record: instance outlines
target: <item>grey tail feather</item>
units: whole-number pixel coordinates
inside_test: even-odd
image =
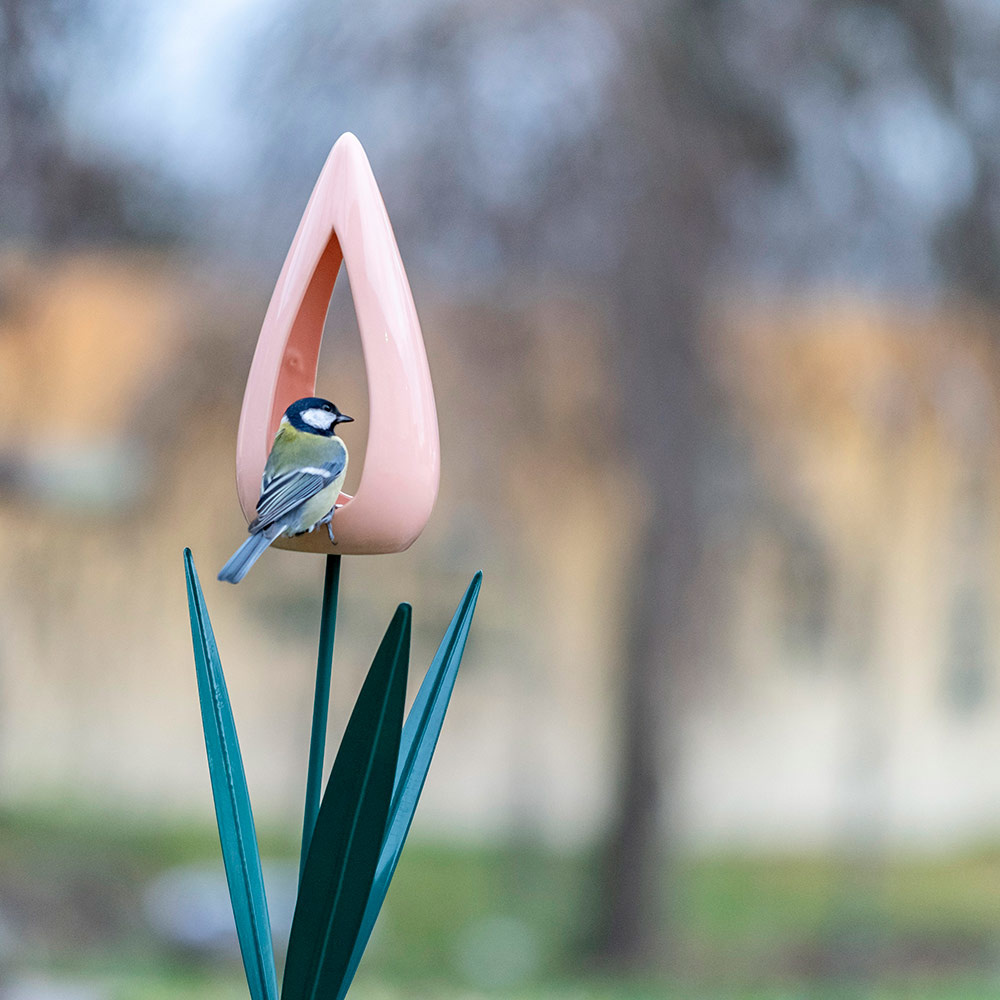
[[[252,534],[246,539],[220,570],[217,580],[235,584],[240,582],[249,570],[277,536],[277,533],[270,535],[261,532]]]

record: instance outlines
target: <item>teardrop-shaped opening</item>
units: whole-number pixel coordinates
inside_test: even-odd
[[[299,310],[293,322],[279,372],[268,432],[273,438],[288,402],[314,394],[330,399],[344,412],[355,418],[355,423],[341,430],[349,449],[348,475],[338,503],[344,505],[352,499],[360,481],[368,440],[368,397],[364,358],[349,276],[342,265],[343,255],[336,233],[332,232],[311,276]]]
[[[349,462],[341,499],[354,496],[360,483],[367,451],[369,420],[369,394],[363,352],[353,298],[346,269],[342,268],[334,288],[325,322],[323,340],[317,368],[316,387],[317,395],[330,399],[345,413],[353,417],[355,422],[343,426],[339,431],[349,450]]]
[[[285,409],[290,402],[314,394],[318,361],[328,310],[343,256],[336,233],[331,233],[311,275],[299,308],[292,323],[279,368],[269,421],[269,433],[273,438]]]

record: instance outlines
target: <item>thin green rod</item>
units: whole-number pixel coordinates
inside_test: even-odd
[[[321,796],[325,745],[327,731],[332,663],[336,626],[341,556],[328,554],[326,561],[319,644],[305,802],[299,876],[301,880],[319,809]]]

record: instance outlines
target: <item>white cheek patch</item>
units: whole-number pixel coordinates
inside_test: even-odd
[[[335,415],[328,411],[318,408],[312,408],[302,412],[301,417],[304,422],[315,429],[323,431],[329,430],[335,419]]]

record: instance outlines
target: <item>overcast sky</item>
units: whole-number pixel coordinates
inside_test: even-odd
[[[116,153],[182,181],[220,212],[213,225],[229,231],[229,248],[286,243],[328,147],[343,128],[359,132],[386,193],[405,208],[433,206],[419,228],[428,260],[448,261],[454,270],[495,270],[511,256],[500,244],[498,219],[533,228],[524,245],[572,270],[592,270],[612,238],[613,211],[601,202],[615,182],[601,180],[596,159],[580,160],[580,137],[604,131],[613,118],[599,102],[603,82],[626,64],[602,20],[602,9],[538,3],[478,4],[470,0],[371,0],[361,6],[314,4],[305,21],[287,22],[303,5],[279,0],[95,0],[97,18],[60,58],[70,79],[67,118],[80,147]],[[969,93],[967,121],[939,105],[897,20],[874,5],[846,5],[823,23],[823,44],[847,63],[862,85],[848,90],[812,44],[794,48],[795,18],[817,16],[809,0],[741,0],[726,8],[730,33],[719,35],[733,66],[776,108],[795,143],[793,169],[783,178],[736,175],[728,191],[734,236],[724,265],[766,282],[835,280],[873,287],[931,288],[936,275],[933,235],[942,218],[967,199],[977,177],[968,135],[975,126],[975,95],[996,76],[990,67],[966,59],[957,78]],[[455,151],[453,175],[444,186],[415,151],[438,140]],[[419,55],[420,46],[443,44],[426,23],[463,25],[440,64]],[[998,22],[975,20],[983,29],[967,41],[970,57],[993,50]],[[558,206],[561,172],[583,182],[576,198]],[[980,7],[967,0],[956,3],[958,31]],[[297,64],[294,29],[304,23],[308,33]]]

